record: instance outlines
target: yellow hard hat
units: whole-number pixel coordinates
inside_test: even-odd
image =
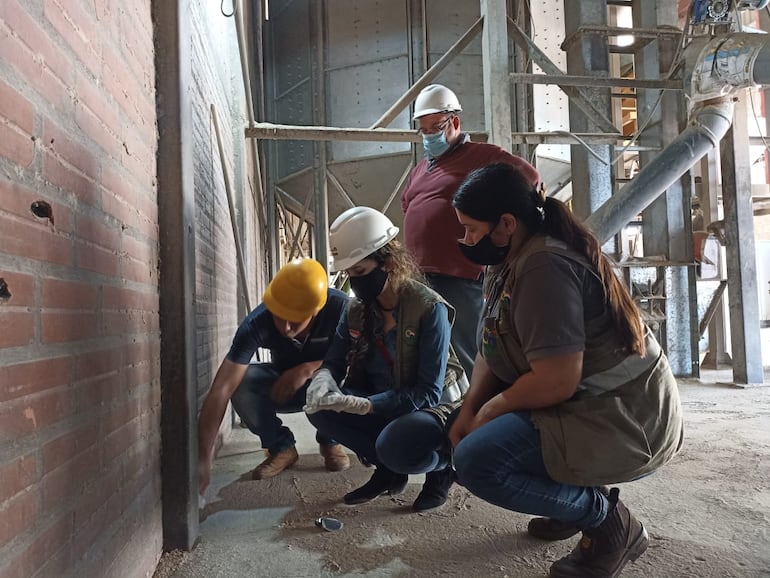
[[[312,259],[306,258],[291,260],[279,270],[269,284],[263,296],[264,305],[273,315],[290,322],[297,323],[305,320],[317,314],[324,306],[327,300],[328,279],[326,272],[320,263]]]

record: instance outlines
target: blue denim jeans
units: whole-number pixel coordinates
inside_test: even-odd
[[[409,474],[425,473],[445,469],[451,462],[451,450],[444,425],[435,414],[425,411],[417,411],[398,418],[387,425],[377,439],[376,450],[379,460],[389,469],[398,473]]]
[[[231,401],[235,410],[251,432],[260,437],[262,445],[272,454],[294,447],[296,442],[293,433],[287,428],[276,414],[301,412],[305,402],[308,383],[298,390],[293,398],[288,403],[278,406],[270,397],[272,385],[281,374],[269,363],[250,364],[241,383],[231,397]],[[331,445],[338,443],[317,431],[316,439],[320,445]]]
[[[359,415],[342,412],[328,411],[322,411],[307,415],[309,420],[318,430],[319,434],[335,440],[351,450],[365,463],[379,466],[383,465],[378,458],[375,448],[376,441],[388,422],[388,418],[375,414]]]
[[[307,416],[319,431],[336,440],[353,451],[363,462],[386,468],[397,473],[412,474],[429,472],[445,468],[449,463],[449,447],[444,427],[434,414],[422,411],[413,412],[392,420],[373,414],[361,416],[342,412],[323,411]]]
[[[428,273],[426,278],[430,286],[446,300],[455,310],[455,318],[452,329],[451,344],[470,382],[473,365],[477,351],[477,333],[483,302],[483,295],[482,282],[445,275]]]
[[[512,511],[558,519],[582,529],[599,525],[607,515],[608,499],[597,488],[574,486],[556,482],[549,477],[543,459],[539,433],[532,423],[529,412],[512,412],[498,417],[470,433],[455,447],[454,462],[459,482],[475,495],[488,502]]]

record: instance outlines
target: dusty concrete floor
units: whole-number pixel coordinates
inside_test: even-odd
[[[312,429],[301,413],[285,420],[298,436],[301,459],[295,468],[269,481],[251,481],[248,473],[263,457],[257,441],[245,430],[237,430],[216,461],[213,484],[207,492],[208,503],[201,513],[201,544],[191,553],[174,552],[164,556],[155,575],[159,578],[238,577],[362,576],[371,577],[408,576],[524,577],[545,576],[551,563],[571,550],[575,539],[549,544],[529,538],[524,531],[529,517],[491,506],[469,494],[463,487],[454,486],[447,506],[433,513],[415,514],[409,510],[423,480],[415,475],[403,495],[391,498],[383,497],[362,506],[348,507],[338,502],[344,493],[368,480],[371,471],[356,462],[347,473],[327,473],[316,451]],[[621,497],[645,524],[652,539],[648,552],[623,572],[625,577],[770,577],[770,387],[739,389],[723,383],[706,383],[692,380],[681,382],[680,390],[686,415],[686,444],[674,461],[653,476],[621,487]],[[324,514],[343,521],[344,529],[332,533],[316,528],[313,521]],[[717,382],[729,381],[730,372],[712,373],[704,378]]]

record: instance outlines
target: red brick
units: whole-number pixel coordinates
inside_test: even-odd
[[[44,0],[44,15],[72,49],[95,76],[100,76],[100,46],[91,42],[90,39],[99,39],[100,35],[94,24],[89,12],[83,11],[80,3],[74,2],[62,3],[55,0]]]
[[[72,532],[72,514],[65,514],[52,522],[40,532],[38,536],[30,546],[23,550],[19,551],[17,556],[4,570],[3,578],[12,577],[27,578],[34,575],[38,576],[37,572],[46,562],[60,551],[64,545],[68,543]]]
[[[99,427],[97,423],[92,422],[80,427],[74,431],[69,432],[45,444],[42,448],[42,471],[44,475],[57,468],[65,463],[70,461],[87,449],[92,447],[99,439]]]
[[[11,298],[4,304],[7,306],[31,306],[34,302],[34,280],[32,276],[17,272],[7,271],[0,269],[0,278],[4,279],[8,287],[8,290],[11,294]]]
[[[52,120],[47,118],[43,122],[43,141],[48,157],[52,157],[68,170],[78,174],[82,178],[91,183],[98,181],[100,173],[100,158],[95,153],[74,140],[72,135],[67,133]],[[71,189],[75,194],[80,191],[76,188]],[[94,185],[89,185],[92,190]],[[96,204],[93,200],[90,204]]]
[[[124,254],[121,260],[121,276],[125,279],[136,282],[156,286],[157,286],[159,274],[157,268],[157,262],[153,261],[147,261],[134,259]]]
[[[23,221],[46,227],[60,235],[73,232],[73,226],[72,211],[66,206],[49,197],[43,195],[18,183],[0,179],[0,196],[3,200],[0,210],[0,217],[4,214],[18,216]],[[31,209],[31,204],[39,200],[46,201],[51,205],[55,223],[53,226],[46,220],[33,216]]]
[[[141,292],[126,288],[121,287],[105,286],[103,289],[103,306],[104,310],[110,310],[127,309],[147,311],[155,313],[159,312],[159,296],[157,292]]]
[[[30,491],[19,495],[4,504],[0,509],[0,548],[8,543],[11,539],[27,530],[35,523],[38,512],[37,497],[35,492]]]
[[[61,358],[43,359],[31,362],[11,365],[0,366],[0,384],[4,384],[0,389],[0,402],[5,402],[20,397],[36,393],[69,383],[72,369],[72,361],[70,357],[59,357]]]
[[[0,115],[15,125],[20,129],[28,136],[33,135],[34,123],[34,111],[33,107],[29,101],[12,87],[0,81]]]
[[[71,309],[90,311],[96,311],[99,307],[99,294],[100,286],[79,282],[56,279],[42,279],[42,308]]]
[[[74,68],[59,46],[54,43],[52,39],[16,0],[5,0],[4,5],[4,23],[15,34],[0,34],[0,51],[4,56],[4,61],[10,64],[42,95],[60,112],[68,110],[71,105],[68,89],[74,82]]]
[[[0,484],[0,503],[12,497],[31,486],[37,480],[37,463],[36,454],[30,453],[0,465],[0,480],[2,480],[2,484]]]
[[[71,265],[73,260],[72,249],[72,244],[70,240],[45,226],[30,222],[26,222],[9,218],[0,213],[0,245],[5,253],[21,256],[28,259],[42,261],[64,265]]]
[[[94,180],[90,179],[73,167],[65,162],[50,150],[46,150],[46,154],[43,157],[43,175],[45,179],[53,185],[59,187],[66,192],[70,192],[76,196],[78,200],[89,205],[97,207],[100,205],[100,191],[98,186]]]
[[[122,143],[119,134],[113,132],[88,108],[81,104],[76,108],[75,117],[75,122],[82,132],[105,151],[108,156],[114,159],[120,159],[123,152]]]
[[[82,495],[84,486],[91,480],[97,477],[102,463],[99,454],[98,446],[92,446],[63,465],[44,476],[41,481],[42,508],[46,511],[54,510],[68,499]]]
[[[108,250],[119,250],[121,246],[121,236],[120,229],[106,223],[104,218],[97,220],[81,215],[78,218],[77,230],[78,238],[92,243]]]
[[[2,331],[0,331],[0,348],[28,345],[34,341],[34,314],[28,311],[24,312],[13,312],[0,309],[0,327],[2,327]]]
[[[53,392],[49,392],[24,400],[17,400],[4,404],[0,409],[0,440],[13,440],[43,429],[64,419],[71,414],[74,405],[71,392],[63,390]]]
[[[82,242],[77,242],[77,263],[78,267],[99,273],[109,277],[118,277],[120,274],[120,258],[115,250],[109,250]]]
[[[84,313],[78,312],[54,313],[42,312],[41,317],[41,342],[46,343],[61,343],[79,341],[98,337],[98,326],[96,314],[91,312]]]
[[[122,368],[123,362],[122,348],[110,348],[112,349],[94,350],[86,352],[78,356],[75,361],[76,381],[84,380],[95,377],[111,375],[116,379],[115,374]]]
[[[119,395],[123,393],[122,380],[116,375],[105,377],[85,381],[78,386],[76,393],[77,412],[96,412],[98,408],[103,407],[110,403]]]
[[[109,409],[102,423],[102,434],[107,436],[111,432],[117,431],[130,421],[139,416],[139,401],[136,399],[127,399],[122,403]]]
[[[35,143],[30,136],[22,132],[12,125],[0,123],[0,158],[4,157],[15,164],[21,167],[27,167],[32,164],[35,151]]]
[[[137,417],[105,437],[101,444],[103,462],[107,463],[114,460],[121,454],[137,442],[141,437],[141,420]]]

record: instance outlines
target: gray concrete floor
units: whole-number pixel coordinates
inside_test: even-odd
[[[379,577],[406,576],[546,576],[550,564],[573,548],[576,539],[548,544],[527,537],[525,530],[529,517],[491,506],[472,496],[462,487],[454,486],[447,506],[434,512],[414,515],[410,508],[423,480],[414,475],[405,493],[351,508],[340,504],[341,495],[369,479],[371,471],[355,461],[349,472],[326,473],[314,440],[314,432],[302,413],[284,417],[297,436],[301,458],[296,467],[271,480],[252,481],[248,473],[264,458],[258,442],[248,431],[237,427],[215,462],[212,485],[206,492],[207,503],[201,512],[200,543],[193,552],[165,554],[156,573],[157,578],[345,576]],[[702,380],[685,380],[679,385],[686,417],[686,443],[680,455],[654,475],[621,488],[622,499],[643,522],[651,535],[651,547],[635,564],[628,565],[623,576],[770,577],[770,387],[743,389],[730,386],[731,371],[707,372]],[[321,515],[334,516],[346,525],[338,532],[326,532],[315,527],[314,520]]]

